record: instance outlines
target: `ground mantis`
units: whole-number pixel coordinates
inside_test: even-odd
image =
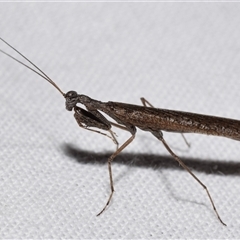
[[[36,70],[20,61],[2,50],[0,51],[4,54],[33,71],[42,77],[56,88],[66,100],[65,104],[68,111],[74,111],[74,116],[79,126],[87,130],[102,134],[112,139],[117,146],[117,150],[108,158],[108,167],[110,183],[110,194],[106,203],[102,210],[97,215],[99,216],[106,209],[110,202],[114,192],[113,180],[111,163],[116,156],[134,140],[136,134],[137,128],[149,132],[160,141],[171,155],[205,190],[213,208],[220,222],[224,225],[226,225],[221,219],[208,189],[171,149],[163,137],[162,131],[166,131],[182,133],[199,133],[203,134],[221,136],[240,141],[240,121],[231,119],[185,112],[163,109],[154,108],[146,99],[142,98],[141,99],[143,106],[129,104],[116,102],[102,102],[91,98],[85,95],[72,91],[65,93],[58,87],[54,81],[32,62],[12,46],[0,37],[0,40],[6,44],[30,63]],[[112,126],[128,131],[130,136],[119,148],[118,143],[113,131],[111,129]],[[101,112],[107,114],[114,122],[107,119]],[[76,105],[81,103],[85,108],[85,109]],[[108,134],[101,131],[103,131],[110,133]]]

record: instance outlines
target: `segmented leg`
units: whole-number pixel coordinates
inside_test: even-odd
[[[202,186],[205,190],[207,194],[213,208],[213,209],[217,216],[220,222],[225,226],[227,225],[221,220],[220,215],[219,215],[212,198],[208,189],[200,180],[200,179],[196,177],[196,176],[182,161],[171,149],[166,142],[163,137],[163,135],[161,131],[152,131],[151,133],[158,139],[161,141],[167,150],[173,157],[182,167],[184,169]]]
[[[135,137],[135,134],[133,134],[129,139],[118,148],[116,152],[111,155],[108,160],[108,166],[110,182],[110,189],[111,191],[108,199],[107,202],[104,207],[97,215],[98,216],[103,213],[109,204],[112,198],[114,191],[113,181],[112,172],[111,164],[114,158],[125,148],[132,142]]]

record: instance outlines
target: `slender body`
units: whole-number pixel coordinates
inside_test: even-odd
[[[116,156],[134,140],[137,129],[138,128],[144,131],[148,131],[160,141],[171,155],[205,190],[212,206],[220,222],[224,225],[226,225],[221,219],[208,189],[171,149],[163,137],[162,131],[176,132],[181,133],[197,133],[210,135],[221,136],[236,140],[240,140],[240,121],[236,120],[218,117],[172,110],[160,109],[154,108],[146,99],[142,98],[141,99],[143,106],[129,104],[116,102],[103,102],[92,99],[85,95],[79,94],[75,91],[71,91],[64,93],[44,72],[17,50],[4,40],[0,38],[1,42],[2,41],[28,61],[36,70],[30,67],[2,50],[0,51],[6,55],[33,71],[39,75],[51,84],[62,94],[65,99],[65,103],[67,111],[74,111],[74,116],[79,126],[87,130],[102,134],[112,139],[117,146],[117,150],[108,158],[108,165],[110,184],[110,195],[104,207],[99,213],[98,216],[106,209],[113,195],[114,189],[111,163]],[[120,147],[113,131],[111,130],[112,126],[128,131],[130,136]],[[113,122],[107,119],[101,112],[105,113],[115,121]],[[81,104],[85,107],[83,108],[77,105]],[[109,134],[102,132],[106,130]]]
[[[129,123],[143,130],[147,130],[149,128],[156,131],[161,130],[172,132],[185,133],[197,133],[210,135],[221,136],[240,141],[240,121],[238,120],[231,119],[213,116],[199,114],[180,111],[171,110],[148,107],[122,103],[114,102],[108,102],[106,103],[100,103],[99,109],[106,113],[114,111],[114,115],[122,121],[124,121],[124,119],[128,119],[128,123]]]

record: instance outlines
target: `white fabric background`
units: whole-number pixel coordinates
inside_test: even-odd
[[[107,158],[116,148],[108,138],[78,128],[72,113],[65,110],[64,99],[50,84],[22,66],[1,54],[0,59],[0,102],[0,130],[1,134],[0,149],[0,238],[186,238],[212,238],[240,238],[240,161],[239,142],[223,138],[191,134],[185,135],[192,146],[187,148],[179,134],[164,134],[166,140],[173,149],[208,187],[223,220],[227,223],[227,227],[222,226],[215,216],[205,192],[193,179],[189,174],[178,166],[159,142],[150,134],[139,130],[135,140],[113,164],[113,176],[116,191],[110,206],[100,217],[95,217],[107,200],[109,189]],[[65,92],[73,90],[102,101],[118,101],[140,105],[140,97],[146,97],[155,107],[202,113],[240,119],[240,23],[240,4],[209,3],[10,3],[0,3],[0,36],[9,42],[47,73],[59,86]],[[121,143],[129,137],[128,133],[115,129]],[[21,58],[1,42],[0,48]]]

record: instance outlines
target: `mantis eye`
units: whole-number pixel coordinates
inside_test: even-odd
[[[77,92],[73,91],[70,91],[65,94],[66,101],[65,105],[66,103],[66,109],[70,111],[75,107],[78,101],[78,96]]]

